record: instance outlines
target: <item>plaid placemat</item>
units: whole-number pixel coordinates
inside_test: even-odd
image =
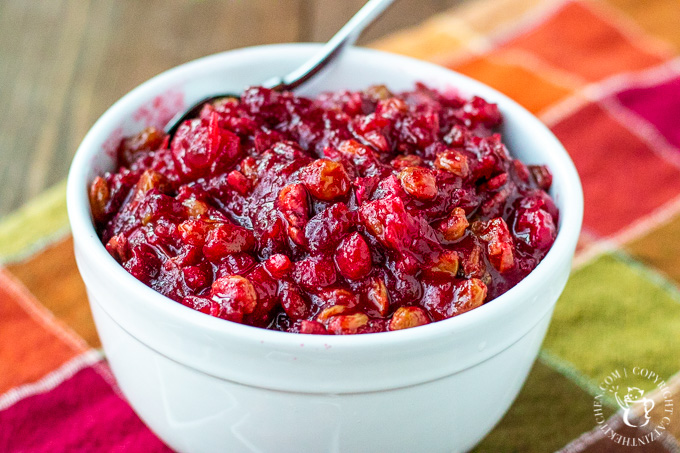
[[[585,194],[584,228],[570,281],[556,309],[544,346],[522,392],[501,423],[475,450],[487,452],[537,452],[680,451],[680,148],[680,3],[676,0],[592,0],[548,2],[537,0],[470,0],[461,7],[377,43],[375,47],[429,60],[476,78],[509,95],[541,118],[567,147],[581,175]],[[73,256],[65,211],[64,186],[57,186],[0,223],[0,330],[0,452],[39,451],[164,451],[168,449],[144,426],[118,392],[102,353]]]

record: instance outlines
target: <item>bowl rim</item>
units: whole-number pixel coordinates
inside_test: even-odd
[[[122,285],[137,293],[141,302],[179,323],[224,337],[234,338],[252,345],[274,344],[283,349],[299,351],[301,339],[308,348],[341,351],[399,346],[404,344],[441,338],[457,332],[477,328],[519,303],[521,293],[543,279],[549,279],[552,272],[558,268],[565,254],[571,259],[580,232],[583,215],[583,195],[580,180],[572,160],[560,142],[544,124],[513,100],[485,84],[435,64],[404,56],[372,49],[354,47],[346,50],[366,58],[386,58],[405,65],[416,65],[425,71],[448,72],[451,81],[463,81],[467,88],[460,91],[477,94],[484,97],[490,93],[505,115],[510,110],[523,121],[531,122],[536,135],[551,144],[551,152],[557,153],[556,159],[561,163],[555,168],[551,167],[555,181],[564,180],[565,191],[561,192],[562,204],[557,237],[549,252],[533,271],[503,295],[475,309],[455,317],[410,329],[358,335],[308,335],[277,331],[231,322],[201,313],[173,301],[134,278],[108,253],[97,235],[92,221],[87,193],[90,182],[87,178],[92,166],[90,162],[96,154],[104,152],[102,144],[118,124],[118,119],[130,104],[139,105],[149,99],[148,90],[202,67],[217,64],[226,59],[252,58],[253,54],[265,56],[273,52],[311,53],[321,45],[314,42],[257,46],[222,52],[197,59],[170,69],[142,83],[113,104],[93,125],[77,149],[70,168],[67,184],[67,209],[75,246],[81,247],[99,263],[98,273],[105,272],[115,285]],[[526,326],[519,330],[526,333],[532,326]]]

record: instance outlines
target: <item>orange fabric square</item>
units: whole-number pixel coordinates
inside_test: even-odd
[[[607,0],[607,2],[614,5],[625,13],[639,25],[649,34],[671,44],[678,50],[680,50],[680,34],[678,31],[680,24],[680,7],[675,0],[665,1],[618,0]]]
[[[552,83],[544,78],[520,66],[495,62],[493,58],[477,57],[471,60],[456,64],[447,65],[452,69],[489,85],[510,97],[533,113],[537,113],[552,105],[570,94],[570,90]]]
[[[595,233],[604,236],[610,236],[675,197],[680,191],[680,171],[659,157],[643,142],[610,116],[596,104],[588,104],[551,128],[569,152],[579,172],[584,190],[585,202],[584,225]]]
[[[486,34],[493,34],[503,29],[509,25],[513,25],[524,16],[542,5],[545,5],[545,0],[476,0],[460,2],[455,8],[456,15],[471,28],[478,32]]]
[[[463,49],[467,43],[478,36],[467,28],[465,23],[454,16],[441,15],[430,19],[418,27],[391,34],[375,42],[370,46],[377,49],[401,54],[438,63]]]
[[[590,81],[596,81],[621,72],[644,69],[664,62],[661,57],[646,51],[636,45],[619,29],[595,14],[580,2],[569,2],[537,27],[506,43],[503,47],[518,48],[531,52],[554,66],[578,75]]]
[[[21,281],[38,300],[44,306],[49,310],[60,320],[71,328],[91,346],[96,348],[101,347],[87,299],[85,287],[76,265],[73,249],[73,239],[69,237],[46,248],[24,261],[8,265],[8,270]]]
[[[83,351],[75,345],[68,342],[57,334],[58,325],[54,330],[49,328],[44,322],[29,314],[22,305],[33,304],[31,297],[5,270],[0,268],[0,394],[16,386],[36,381],[43,377]]]

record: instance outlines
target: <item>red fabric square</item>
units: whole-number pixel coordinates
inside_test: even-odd
[[[580,174],[584,191],[585,202],[584,225],[599,235],[610,236],[680,194],[680,171],[656,155],[646,144],[615,120],[596,104],[589,104],[555,125],[552,129],[569,152]]]

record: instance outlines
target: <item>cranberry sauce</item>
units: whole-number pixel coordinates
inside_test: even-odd
[[[255,87],[245,91],[241,99],[226,98],[203,107],[199,117],[183,123],[172,140],[152,127],[119,143],[117,171],[96,178],[89,189],[90,200],[97,231],[110,254],[134,277],[169,298],[201,312],[227,320],[270,329],[313,334],[351,334],[403,329],[456,316],[502,295],[535,268],[555,241],[558,210],[547,192],[553,179],[546,166],[528,166],[511,157],[496,128],[503,122],[497,106],[477,97],[467,99],[418,84],[413,90],[395,95],[382,85],[359,92],[326,93],[311,99]]]

